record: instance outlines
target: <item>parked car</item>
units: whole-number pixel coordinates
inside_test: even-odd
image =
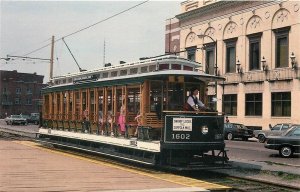
[[[5,118],[5,123],[6,121],[7,125],[12,124],[10,125],[19,124],[27,125],[27,121],[25,117],[24,119],[21,115],[10,115],[10,116]]]
[[[293,155],[293,153],[300,153],[300,125],[296,125],[294,126],[293,126],[285,132],[280,136],[268,136],[266,140],[265,147],[266,148],[276,150],[278,150],[280,155],[283,157],[289,157]]]
[[[254,136],[253,131],[253,130],[247,128],[245,125],[236,123],[225,123],[224,126],[224,135],[225,139],[232,140],[235,138],[242,138],[243,140],[247,140],[252,137]]]
[[[36,116],[30,116],[30,120],[29,118],[28,123],[32,123],[36,125],[40,124],[39,123],[40,117],[35,115]]]
[[[29,115],[23,115],[21,116],[27,120],[27,123],[31,123],[37,125],[39,124],[39,114],[37,113],[38,114],[34,113],[31,113],[30,117]]]
[[[255,138],[257,138],[260,143],[264,143],[266,139],[267,136],[272,135],[280,135],[284,132],[291,127],[292,124],[284,123],[280,123],[282,124],[277,124],[274,126],[273,127],[271,126],[269,130],[255,130],[254,132]]]

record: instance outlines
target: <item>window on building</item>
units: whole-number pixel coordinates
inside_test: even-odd
[[[248,35],[249,43],[249,70],[257,70],[261,68],[260,65],[260,53],[261,37],[262,33],[258,33],[254,34]]]
[[[236,71],[236,42],[237,38],[233,38],[235,39],[225,40],[226,46],[226,73],[235,73]]]
[[[262,114],[262,93],[255,93],[253,94],[246,94],[245,103],[246,108],[245,115],[248,116],[261,116]]]
[[[215,68],[215,45],[213,44],[208,44],[205,46],[206,54],[206,68],[205,72],[208,74],[214,75],[215,73],[214,66]]]
[[[289,92],[275,92],[277,93],[272,93],[271,98],[271,108],[272,108],[271,112],[272,116],[291,116],[291,93]]]
[[[207,103],[209,108],[214,109],[216,109],[216,105],[215,107],[216,104],[217,103],[212,100],[215,98],[215,95],[208,95],[208,102]]]
[[[26,93],[28,94],[32,94],[32,89],[31,88],[27,88]]]
[[[21,88],[16,88],[16,94],[21,94]]]
[[[31,98],[27,98],[26,101],[26,105],[32,105],[32,99]]]
[[[15,98],[15,104],[17,105],[21,104],[21,102],[20,98]]]
[[[228,115],[237,115],[237,94],[230,94],[226,95],[223,95],[223,112]]]
[[[276,59],[275,63],[276,68],[288,67],[288,63],[289,55],[288,56],[289,50],[288,51],[289,43],[289,33],[290,27],[286,27],[284,28],[274,29],[275,37],[275,53]]]
[[[186,48],[187,54],[187,59],[192,60],[190,61],[195,61],[196,57],[196,46],[194,46],[192,47]]]

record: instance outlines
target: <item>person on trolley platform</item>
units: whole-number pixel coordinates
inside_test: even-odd
[[[126,127],[125,128],[126,124],[125,126],[126,120],[126,114],[125,99],[125,95],[123,95],[122,98],[122,104],[120,110],[120,114],[118,120],[118,122],[120,126],[121,135],[125,135]]]
[[[208,110],[210,109],[206,107],[202,101],[201,102],[197,96],[199,93],[199,92],[198,88],[194,87],[193,87],[190,92],[190,96],[188,97],[186,107],[185,105],[185,110],[188,111],[195,111],[204,110]]]

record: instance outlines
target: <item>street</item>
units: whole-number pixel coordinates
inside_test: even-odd
[[[266,149],[264,146],[264,143],[259,143],[255,138],[251,139],[248,141],[234,140],[230,141],[226,140],[226,147],[229,151],[227,153],[229,159],[236,159],[241,160],[256,161],[267,162],[281,164],[286,164],[300,166],[300,156],[299,154],[295,154],[290,158],[284,158],[280,157],[278,152],[279,151]]]

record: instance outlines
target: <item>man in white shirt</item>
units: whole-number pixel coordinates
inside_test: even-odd
[[[197,111],[201,109],[207,109],[203,103],[203,102],[198,99],[197,96],[199,92],[200,91],[196,88],[192,88],[191,91],[190,96],[188,98],[187,102],[190,106],[191,107],[191,111]]]

